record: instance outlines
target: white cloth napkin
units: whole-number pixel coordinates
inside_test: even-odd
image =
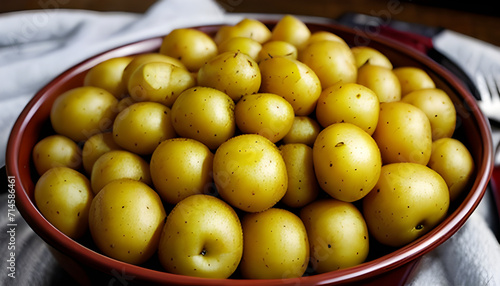
[[[121,45],[143,39],[167,34],[172,28],[215,23],[236,23],[243,15],[228,13],[214,2],[207,0],[160,0],[144,14],[97,12],[58,9],[0,14],[0,165],[4,165],[7,140],[14,121],[26,104],[38,90],[63,71],[91,56]],[[437,249],[424,256],[419,268],[414,277],[406,283],[411,286],[428,285],[500,285],[500,247],[492,229],[497,230],[497,221],[493,219],[495,213],[488,193],[478,209],[460,231]],[[7,277],[7,243],[9,238],[7,224],[7,199],[5,193],[0,200],[0,254],[0,285],[57,285],[61,270],[40,238],[25,224],[17,212],[18,225],[17,246],[17,274],[15,279]]]

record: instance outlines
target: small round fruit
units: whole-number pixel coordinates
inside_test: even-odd
[[[115,180],[127,178],[143,182],[149,185],[152,183],[150,174],[149,165],[143,158],[136,154],[125,150],[112,150],[107,152],[98,158],[94,164],[91,174],[90,179],[93,192],[96,194],[107,184]]]
[[[245,215],[242,220],[243,236],[244,234],[243,256],[240,265],[242,276],[249,279],[280,279],[301,277],[304,274],[309,262],[309,243],[307,233],[303,223],[298,216],[286,210],[276,208],[272,208],[262,212]]]
[[[270,93],[258,93],[256,94],[246,95],[239,100],[235,107],[235,121],[237,126],[241,132],[246,133],[258,134],[263,136],[275,143],[282,139],[288,133],[292,126],[295,116],[292,105],[285,99],[278,95]]]
[[[334,198],[342,201],[351,202],[357,201],[369,193],[379,178],[382,163],[380,151],[375,141],[370,135],[360,128],[350,123],[334,123],[321,131],[316,140],[313,147],[313,158],[316,175],[321,188]]]
[[[87,174],[90,175],[92,171],[92,168],[95,162],[100,156],[109,151],[114,150],[122,149],[114,140],[112,132],[106,132],[102,133],[99,133],[91,137],[85,142],[82,150],[82,154],[83,166]]]
[[[288,42],[294,45],[299,50],[303,49],[306,45],[307,41],[311,35],[311,31],[309,29],[306,24],[296,17],[291,15],[284,15],[278,22],[274,27],[271,32],[271,40],[279,40]]]
[[[231,38],[238,37],[244,37],[252,39],[261,44],[267,42],[271,36],[271,32],[267,26],[259,20],[248,18],[244,18],[239,22],[234,25],[225,25],[219,28],[216,33],[214,37],[214,41],[218,44],[220,44],[226,40]]]
[[[285,144],[280,146],[280,150],[286,165],[288,180],[288,188],[281,202],[288,206],[296,208],[305,206],[315,200],[319,193],[320,189],[314,172],[312,148],[307,145],[299,143],[292,144]]]
[[[173,138],[164,141],[156,148],[152,155],[150,163],[150,173],[156,190],[164,201],[174,204],[191,195],[198,194],[209,193],[212,181],[213,155],[207,146],[196,140],[187,138]]]
[[[243,95],[253,94],[258,92],[261,84],[261,76],[258,65],[256,62],[247,55],[239,51],[235,52],[228,52],[222,53],[208,60],[198,71],[198,85],[208,87],[214,88],[223,92],[230,96],[234,101],[238,101]]]
[[[124,149],[140,155],[150,155],[160,143],[165,140],[176,136],[170,115],[171,111],[167,106],[156,102],[139,102],[131,105],[122,111],[117,115],[113,125],[113,134],[115,142]]]
[[[299,61],[284,57],[274,57],[262,61],[258,64],[262,75],[262,82],[260,92],[265,93],[273,93],[281,96],[287,100],[292,106],[296,115],[301,116],[308,115],[313,112],[321,92],[321,84],[319,78],[312,69],[305,64]]]
[[[423,111],[417,107],[405,102],[398,101],[396,102],[389,102],[381,103],[380,108],[379,119],[376,130],[372,135],[379,147],[384,164],[403,162],[410,162],[419,163],[425,165],[428,163],[431,153],[432,145],[432,132],[429,120]]]
[[[55,167],[48,170],[40,177],[36,183],[34,193],[34,197],[36,205],[44,217],[60,231],[73,239],[79,238],[87,232],[88,228],[88,214],[91,203],[94,196],[88,179],[82,174],[77,171],[67,167]]]
[[[416,90],[430,88],[434,88],[436,87],[434,82],[427,72],[420,68],[407,66],[409,67],[403,66],[405,67],[400,67],[393,69],[394,74],[395,74],[399,81],[401,86],[401,91],[402,97],[411,92]]]
[[[162,62],[149,62],[138,67],[130,76],[127,87],[129,93],[132,99],[138,102],[141,101],[148,101],[157,102],[169,107],[171,107],[173,103],[182,91],[195,85],[195,78],[190,72],[185,69],[170,63]]]
[[[395,247],[399,247],[411,242],[425,234],[443,220],[447,213],[450,201],[448,187],[442,177],[436,172],[424,165],[415,163],[391,163],[383,166],[379,181],[373,189],[363,200],[363,213],[371,236],[383,244]]]
[[[265,210],[275,205],[284,195],[287,189],[288,185],[286,166],[284,161],[278,149],[273,143],[263,136],[255,134],[244,134],[232,138],[221,144],[214,155],[214,181],[218,191],[222,198],[232,206],[248,212],[257,212]]]
[[[299,55],[299,60],[311,68],[316,74],[320,80],[322,88],[324,89],[341,81],[345,83],[352,82],[356,82],[357,74],[357,69],[354,57],[349,47],[343,43],[336,41],[319,41],[309,44]]]
[[[171,108],[172,113],[171,118],[173,126],[177,134],[181,137],[191,138],[203,143],[213,151],[222,143],[234,135],[236,126],[234,116],[234,102],[228,95],[223,92],[213,88],[197,86],[186,90],[181,94]]]
[[[317,136],[321,130],[320,126],[316,120],[308,116],[296,116],[290,130],[287,134],[283,139],[284,144],[297,143],[302,143],[312,147]]]
[[[351,123],[361,128],[371,136],[375,130],[378,122],[380,105],[378,96],[371,90],[359,84],[353,83],[346,83],[340,82],[323,90],[318,100],[316,111],[316,117],[319,123],[324,127],[334,123],[346,122]]]
[[[50,118],[53,127],[56,133],[66,136],[77,142],[86,140],[95,134],[103,132],[111,128],[112,124],[117,112],[116,108],[118,101],[112,94],[105,90],[100,88],[89,86],[84,86],[71,89],[58,96],[51,107]]]
[[[434,141],[441,138],[452,137],[455,130],[456,120],[456,110],[454,104],[446,92],[440,89],[431,88],[430,88],[413,91],[405,95],[401,100],[401,101],[409,103],[421,109],[427,116],[431,125],[432,135],[433,142]]]
[[[97,194],[92,202],[89,212],[89,225],[92,238],[99,249],[106,255],[124,262],[137,265],[143,263],[153,256],[157,249],[166,214],[160,198],[156,192],[144,183],[134,180],[122,179],[111,182],[107,185]]]
[[[288,42],[275,40],[274,41],[270,41],[263,44],[261,49],[258,55],[257,62],[260,62],[269,58],[278,57],[287,57],[296,60],[298,56],[298,52],[296,47],[292,44]]]
[[[172,57],[181,61],[188,70],[192,72],[196,71],[207,61],[218,54],[217,46],[212,38],[202,31],[190,28],[179,28],[173,30],[167,35],[164,38],[160,48],[159,53]]]
[[[181,68],[186,68],[183,63],[179,60],[175,58],[161,54],[156,52],[147,53],[136,55],[132,60],[125,68],[123,72],[122,79],[123,83],[127,88],[129,79],[131,75],[136,69],[144,64],[154,62],[160,62],[172,64]]]
[[[306,46],[313,43],[321,41],[334,41],[342,44],[346,46],[347,47],[349,47],[345,40],[339,36],[331,32],[327,31],[320,30],[312,33],[307,42]]]
[[[261,44],[255,40],[247,37],[235,37],[226,40],[218,45],[218,50],[219,54],[226,52],[241,52],[249,56],[252,60],[256,61],[260,52],[262,48]]]
[[[356,62],[356,66],[359,68],[364,65],[368,64],[371,65],[375,65],[385,67],[389,69],[394,68],[391,62],[384,54],[377,50],[371,47],[365,46],[356,46],[351,48],[351,50],[355,58]]]
[[[358,69],[358,73],[356,82],[367,87],[377,94],[380,102],[388,102],[399,101],[401,98],[401,88],[400,83],[393,70],[386,67],[375,65],[364,65]]]
[[[127,90],[125,85],[122,79],[124,70],[127,66],[133,59],[133,57],[126,56],[128,57],[118,57],[109,59],[98,64],[93,67],[89,70],[85,76],[84,81],[84,86],[93,86],[102,88],[106,90],[112,94],[119,99],[125,96]]]
[[[475,167],[473,158],[466,146],[458,140],[453,138],[442,138],[433,142],[431,156],[428,165],[429,167],[441,175],[446,182],[448,186],[450,194],[450,200],[454,201],[466,191],[469,186],[472,177],[474,173]]]
[[[367,226],[364,218],[361,213],[352,203],[344,202],[333,199],[317,200],[301,209],[300,216],[307,230],[310,246],[311,263],[313,268],[316,273],[323,273],[353,266],[360,264],[366,260],[369,252],[369,235]]]
[[[241,223],[236,213],[227,203],[213,196],[198,194],[186,198],[177,204],[168,216],[160,240],[158,250],[158,257],[163,267],[170,273],[207,278],[228,278],[237,268],[241,260],[243,249],[243,237]]]
[[[57,135],[51,135],[42,139],[34,146],[32,156],[35,167],[39,175],[43,174],[44,172],[53,167],[68,167],[77,170],[82,166],[82,151],[78,145],[72,140],[65,136],[55,134]]]

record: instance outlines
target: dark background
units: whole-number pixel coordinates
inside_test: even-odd
[[[377,16],[385,16],[391,19],[406,21],[431,26],[447,28],[485,41],[500,46],[500,12],[497,8],[496,2],[483,0],[468,1],[458,0],[454,1],[448,0],[443,1],[429,0],[354,0],[346,1],[328,0],[217,0],[227,11],[232,12],[286,13],[337,18],[347,12],[354,12]],[[23,10],[44,9],[85,9],[99,11],[118,11],[144,13],[156,0],[14,0],[0,0],[0,13]],[[395,13],[390,11],[390,7],[396,5],[402,8]]]

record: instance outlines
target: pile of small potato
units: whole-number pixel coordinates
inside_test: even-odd
[[[298,18],[287,14],[271,29],[258,20],[245,19],[234,25],[223,26],[212,36],[196,29],[176,29],[166,35],[158,52],[109,59],[88,70],[83,85],[59,95],[53,104],[50,117],[55,134],[42,138],[33,150],[33,161],[39,176],[34,193],[36,205],[47,220],[69,237],[78,239],[89,233],[101,253],[118,260],[139,265],[156,257],[166,272],[200,277],[227,278],[235,274],[244,278],[286,278],[331,271],[360,264],[368,258],[370,240],[395,248],[408,244],[429,231],[445,218],[450,204],[466,191],[475,166],[468,149],[453,136],[456,123],[456,108],[446,93],[439,89],[424,70],[413,67],[393,67],[389,59],[379,51],[363,46],[349,47],[343,39],[327,31],[313,32]]]

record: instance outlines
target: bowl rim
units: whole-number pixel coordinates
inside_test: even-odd
[[[310,284],[322,284],[354,282],[381,274],[385,271],[395,269],[431,251],[449,238],[461,228],[480,202],[484,194],[493,170],[493,151],[489,122],[480,111],[475,99],[465,87],[452,73],[425,55],[417,52],[393,40],[380,35],[368,36],[369,40],[388,47],[416,60],[426,67],[431,69],[451,87],[467,105],[484,144],[480,157],[482,163],[476,171],[482,177],[477,177],[471,188],[476,190],[467,195],[464,200],[446,219],[424,236],[388,254],[355,266],[326,273],[287,279],[265,279],[259,280],[237,279],[206,279],[179,275],[133,265],[110,258],[71,239],[58,230],[43,217],[29,197],[23,182],[16,181],[16,204],[19,211],[30,227],[47,243],[67,255],[79,257],[80,261],[89,266],[109,272],[114,269],[123,269],[128,274],[138,277],[144,277],[156,283],[174,282],[182,284],[217,285],[237,282],[243,285],[261,284],[269,285],[305,283]],[[89,58],[63,72],[37,92],[24,108],[13,126],[7,145],[6,168],[8,176],[22,179],[21,170],[29,167],[21,163],[21,140],[29,122],[44,103],[46,98],[50,96],[50,91],[62,84],[61,82],[82,72],[106,58],[131,54],[140,49],[142,53],[158,49],[164,37],[160,36],[134,42],[111,49]],[[305,23],[309,25],[344,31],[351,34],[355,33],[354,29],[333,23]],[[223,24],[214,24],[201,27],[218,27]]]

